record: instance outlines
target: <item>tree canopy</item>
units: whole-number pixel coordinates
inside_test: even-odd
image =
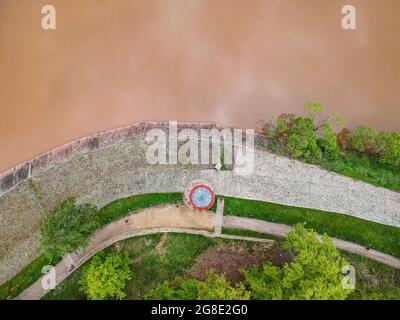
[[[92,233],[100,226],[100,220],[96,206],[88,204],[76,204],[75,198],[69,198],[62,202],[50,211],[43,220],[41,227],[41,234],[40,241],[41,247],[45,254],[52,256],[62,256],[79,248],[86,246]]]
[[[292,300],[345,299],[352,291],[342,287],[343,276],[341,274],[343,268],[347,263],[327,235],[318,240],[316,232],[307,229],[302,224],[296,226],[294,230],[289,233],[285,245],[286,249],[290,250],[294,255],[293,261],[286,264],[281,268],[268,263],[261,268],[256,266],[242,271],[245,278],[244,282],[254,299],[277,299]]]
[[[115,299],[119,300],[124,299],[126,295],[123,290],[126,286],[126,282],[132,277],[132,272],[130,268],[131,260],[127,252],[115,253],[107,254],[101,253],[95,256],[92,260],[83,270],[83,275],[79,282],[81,291],[85,293],[88,299],[93,300]]]
[[[246,291],[243,284],[231,285],[227,280],[224,275],[217,275],[213,273],[209,273],[207,277],[203,282],[195,279],[184,279],[178,276],[173,282],[166,281],[156,288],[150,291],[145,297],[148,300],[246,300],[250,299],[250,292]]]

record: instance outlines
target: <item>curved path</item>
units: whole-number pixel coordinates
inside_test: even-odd
[[[242,240],[272,243],[274,240],[219,234],[220,227],[215,214],[211,213],[197,213],[183,206],[168,205],[161,207],[154,207],[141,210],[126,217],[111,223],[96,232],[91,239],[89,246],[84,249],[67,256],[55,266],[56,278],[56,284],[60,283],[80,266],[98,252],[118,241],[137,236],[165,232],[191,233],[211,237],[218,237]],[[289,226],[253,219],[234,216],[222,216],[222,227],[243,230],[247,230],[279,236],[284,236],[293,228]],[[400,260],[390,255],[366,248],[359,245],[338,239],[332,238],[336,246],[340,249],[367,257],[400,269]],[[43,276],[19,295],[16,300],[38,300],[50,290],[44,289],[41,282],[45,280]]]

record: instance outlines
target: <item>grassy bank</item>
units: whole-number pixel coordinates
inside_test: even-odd
[[[100,208],[99,212],[103,226],[104,225],[114,220],[121,218],[125,216],[130,212],[137,211],[137,210],[159,205],[168,204],[182,204],[182,193],[155,193],[153,194],[146,194],[133,196],[126,198],[117,200],[112,202],[101,209]]]
[[[400,192],[400,168],[383,164],[369,156],[353,152],[347,152],[345,155],[341,156],[336,160],[321,160],[318,164],[322,167],[328,170],[374,185]]]
[[[311,228],[321,234],[326,233],[330,236],[360,244],[395,256],[400,258],[400,228],[380,224],[341,214],[327,212],[318,210],[287,206],[265,202],[225,197],[225,202],[224,215],[235,215],[290,225],[294,225],[298,223],[306,222],[306,227]]]
[[[233,235],[245,237],[259,238],[264,239],[269,239],[274,240],[280,242],[281,242],[286,238],[269,234],[256,232],[248,230],[239,230],[235,229],[223,228],[222,230],[222,234]]]
[[[18,296],[22,291],[28,287],[38,279],[42,274],[42,268],[47,265],[54,265],[58,263],[61,259],[57,258],[48,258],[42,255],[33,261],[26,267],[20,272],[10,280],[6,282],[0,286],[0,300],[12,299]]]

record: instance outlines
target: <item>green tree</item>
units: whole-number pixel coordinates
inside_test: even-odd
[[[288,136],[287,150],[289,155],[295,158],[299,158],[303,159],[307,161],[314,161],[322,159],[322,153],[317,143],[317,137],[314,128],[313,122],[311,118],[296,118],[293,122],[293,127],[290,132]]]
[[[62,202],[50,211],[45,217],[41,226],[41,233],[40,242],[42,250],[49,256],[62,256],[67,253],[71,252],[88,244],[90,235],[100,226],[100,221],[97,208],[89,204],[83,204],[77,205],[75,198],[69,198]]]
[[[358,126],[354,131],[352,135],[352,146],[355,150],[363,153],[367,153],[371,154],[376,153],[376,147],[378,139],[378,134],[377,130],[373,127],[369,126]]]
[[[322,104],[318,102],[307,102],[304,107],[307,112],[307,117],[297,117],[293,114],[282,114],[277,118],[275,122],[271,121],[267,122],[261,121],[261,132],[270,138],[269,148],[274,152],[310,162],[317,162],[324,157],[334,160],[338,158],[339,153],[339,149],[336,141],[336,137],[332,129],[331,122],[334,121],[339,125],[343,121],[341,117],[337,116],[333,117],[331,116],[319,122],[318,117],[323,110]]]
[[[381,132],[378,137],[377,150],[379,154],[379,161],[382,163],[396,166],[400,166],[400,132]]]
[[[128,280],[132,278],[132,272],[130,268],[131,260],[127,252],[115,253],[107,254],[101,253],[95,256],[92,260],[83,270],[83,275],[79,282],[81,291],[85,293],[88,299],[93,300],[118,299],[124,299],[126,295],[123,290],[125,287]]]
[[[327,235],[324,235],[320,241],[317,237],[317,235],[313,230],[308,230],[302,225],[297,225],[294,230],[289,233],[284,246],[295,255],[293,261],[287,264],[282,268],[274,266],[270,263],[265,264],[263,268],[253,267],[248,270],[241,270],[245,278],[245,284],[251,291],[252,298],[257,299],[288,299],[293,300],[340,299],[344,299],[352,292],[342,288],[342,277],[341,273],[342,269],[347,263],[341,256],[339,252]]]
[[[246,291],[243,284],[238,284],[232,287],[223,275],[217,275],[213,273],[209,273],[207,277],[203,282],[195,279],[183,279],[178,277],[172,282],[166,281],[158,287],[150,291],[144,298],[148,300],[248,300],[250,297],[250,293]]]

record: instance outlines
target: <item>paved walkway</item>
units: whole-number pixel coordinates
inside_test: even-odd
[[[222,234],[223,221],[224,205],[224,198],[222,197],[218,197],[217,204],[215,219],[214,235],[218,236]]]
[[[224,216],[224,221],[223,226],[227,228],[248,230],[252,231],[285,237],[287,233],[291,231],[293,227],[286,225],[263,221],[255,219],[246,218],[234,216]],[[391,266],[400,270],[400,259],[394,257],[388,254],[383,253],[354,243],[331,237],[332,240],[336,247],[342,250],[357,254],[383,263]]]
[[[56,284],[60,283],[76,269],[98,252],[118,241],[137,236],[162,232],[173,232],[197,234],[209,237],[215,237],[215,236],[234,239],[272,243],[272,240],[226,235],[216,235],[214,232],[216,224],[216,215],[211,213],[197,213],[183,206],[170,206],[156,207],[145,209],[109,224],[96,232],[90,242],[89,246],[64,258],[60,263],[55,266],[56,275]],[[249,230],[279,236],[284,236],[293,228],[289,226],[254,219],[232,216],[223,216],[222,227],[244,230]],[[400,260],[389,255],[373,250],[369,250],[359,245],[337,239],[332,239],[338,248],[370,258],[400,269]],[[50,290],[43,289],[42,284],[44,277],[42,277],[19,295],[16,299],[23,300],[38,300]]]

